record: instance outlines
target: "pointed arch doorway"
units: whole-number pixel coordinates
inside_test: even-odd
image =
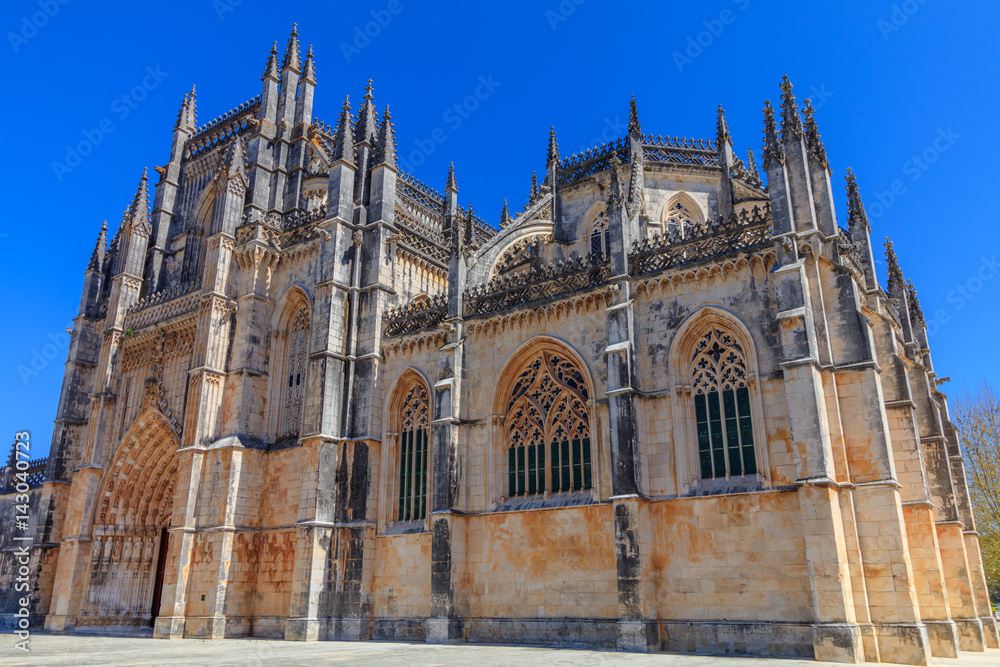
[[[95,513],[89,576],[77,627],[150,628],[159,612],[168,569],[169,534],[178,464],[178,438],[174,427],[162,413],[153,408],[146,408],[126,433],[113,455],[103,478]]]

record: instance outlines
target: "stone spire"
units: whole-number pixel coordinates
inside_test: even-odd
[[[312,45],[309,45],[303,70],[302,80],[314,84],[316,83],[315,74],[315,67],[313,55],[313,49]]]
[[[537,173],[533,172],[532,174],[530,195],[529,200],[529,205],[533,203],[538,199],[539,193],[537,178]]]
[[[559,161],[559,157],[555,131],[553,125],[550,129],[546,168],[550,169],[554,166],[558,167]]]
[[[848,198],[848,228],[853,237],[856,230],[867,234],[870,230],[870,226],[860,194],[855,175],[852,170],[848,167],[846,177],[846,187]]]
[[[195,86],[192,86],[190,93],[184,96],[177,118],[175,128],[191,132],[195,131],[196,125],[196,95]]]
[[[244,185],[248,184],[246,166],[246,161],[245,146],[242,138],[238,135],[232,142],[224,158],[223,163],[227,179],[231,179],[235,177],[240,178],[244,181]]]
[[[354,140],[356,144],[365,143],[374,144],[377,136],[377,130],[376,119],[377,113],[372,102],[373,98],[373,90],[372,81],[370,78],[367,83],[366,90],[356,123]]]
[[[637,213],[641,209],[644,185],[642,159],[641,155],[632,155],[631,167],[627,198],[627,202],[628,210],[630,215]]]
[[[803,111],[805,122],[804,126],[806,143],[809,153],[819,164],[829,172],[829,165],[824,145],[821,138],[814,116],[815,110],[812,106],[810,100],[806,99]]]
[[[748,152],[747,161],[745,167],[752,183],[759,186],[762,182],[752,147],[748,147]]]
[[[782,141],[786,144],[795,139],[802,137],[803,132],[802,121],[792,89],[792,85],[787,75],[783,77],[781,85],[782,93],[781,97],[782,101]]]
[[[293,22],[293,27],[288,41],[281,68],[283,70],[288,68],[299,72],[299,49],[297,28],[297,24]]]
[[[102,225],[91,257],[87,267],[87,271],[101,271],[103,266],[104,261],[107,250],[107,223],[105,219]]]
[[[889,293],[896,297],[900,296],[897,291],[905,287],[905,280],[890,238],[887,236],[885,239],[886,263],[887,265]]]
[[[907,281],[906,286],[906,295],[911,314],[921,323],[925,322],[924,316],[918,300],[916,290],[912,281]]]
[[[765,170],[769,170],[772,161],[780,164],[784,164],[784,152],[782,147],[778,140],[774,111],[769,100],[766,99],[764,109],[764,134],[763,157],[763,165]]]
[[[463,232],[464,238],[463,243],[467,246],[472,244],[475,241],[474,226],[475,215],[473,205],[470,204],[465,217],[465,223]]]
[[[349,99],[346,95],[338,121],[334,142],[333,153],[333,160],[343,160],[353,165],[355,158],[354,143],[354,139],[350,124],[351,118],[351,113]]]
[[[503,229],[510,223],[510,217],[507,198],[504,198],[503,206],[500,217],[500,228]]]
[[[147,170],[145,166],[135,195],[128,211],[130,230],[142,229],[147,236],[150,233],[149,218],[149,212],[148,181]]]
[[[630,101],[630,111],[628,131],[631,138],[633,136],[641,138],[641,129],[638,117],[635,97],[632,95]]]
[[[717,143],[716,141],[717,150],[721,151],[726,143],[732,144],[731,136],[728,129],[722,105],[719,105],[717,112]]]
[[[446,184],[446,191],[453,192],[458,192],[457,183],[455,173],[454,164],[455,163],[451,162],[449,167]]]
[[[390,111],[387,104],[384,112],[382,121],[378,136],[376,148],[376,165],[385,164],[394,169],[397,165],[394,132]]]
[[[272,78],[278,81],[279,77],[277,55],[277,42],[274,40],[265,69],[262,75],[262,79]]]

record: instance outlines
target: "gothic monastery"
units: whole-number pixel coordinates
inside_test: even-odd
[[[801,109],[786,78],[777,106],[764,105],[762,169],[736,156],[721,107],[711,139],[680,139],[645,133],[633,99],[627,136],[572,157],[561,157],[552,131],[544,170],[520,212],[504,206],[497,226],[462,205],[454,168],[439,191],[398,169],[391,113],[376,110],[371,83],[358,105],[345,101],[333,126],[314,119],[315,66],[311,48],[303,59],[294,29],[282,59],[272,47],[259,96],[199,127],[194,90],[182,100],[166,164],[142,179],[113,238],[102,228],[85,273],[49,458],[32,463],[30,496],[36,523],[30,568],[33,625],[54,632],[123,631],[163,638],[282,637],[289,640],[382,639],[435,642],[513,642],[614,647],[628,651],[707,651],[914,664],[998,645],[959,445],[932,362],[921,308],[887,241],[885,276],[877,275],[869,222],[849,169],[843,207],[808,100]],[[0,581],[2,623],[14,623],[18,566],[4,509]],[[11,460],[0,503],[12,507],[20,472]]]

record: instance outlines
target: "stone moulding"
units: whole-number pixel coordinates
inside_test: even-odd
[[[152,323],[162,321],[197,310],[199,301],[200,285],[193,283],[182,283],[147,296],[134,304],[127,312],[123,325],[125,329],[137,329]]]

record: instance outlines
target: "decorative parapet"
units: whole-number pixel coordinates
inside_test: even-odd
[[[644,135],[642,145],[643,157],[646,162],[675,164],[702,167],[720,167],[718,149],[712,141],[707,140],[672,137],[666,137],[659,135]],[[629,138],[622,138],[561,160],[559,174],[559,184],[564,185],[609,169],[612,155],[617,154],[619,160],[623,165],[631,162],[631,146]]]
[[[126,313],[123,325],[125,329],[137,329],[155,322],[160,322],[196,310],[198,306],[199,288],[198,283],[188,282],[179,284],[149,295],[133,304]]]
[[[538,270],[534,269],[516,275],[498,277],[480,286],[470,288],[465,293],[465,318],[486,316],[495,313],[538,303],[569,294],[589,289],[606,283],[611,277],[610,265],[600,256],[593,256],[557,263]]]
[[[228,141],[237,135],[249,130],[254,126],[262,97],[258,96],[240,105],[196,130],[195,134],[185,143],[185,159],[189,159],[206,152]]]
[[[447,297],[442,295],[432,298],[419,300],[402,307],[386,311],[383,315],[383,336],[389,338],[431,329],[435,327],[443,321],[447,315]]]
[[[23,469],[17,469],[15,456],[11,455],[6,468],[0,472],[0,495],[17,492],[19,484],[27,484],[28,488],[39,488],[45,480],[45,470],[48,457],[27,461],[27,467]]]
[[[752,212],[742,211],[737,214],[686,227],[682,230],[672,230],[634,244],[629,257],[631,275],[644,275],[772,244],[772,224],[769,206],[762,209],[755,206]]]
[[[406,172],[399,171],[397,181],[397,194],[407,198],[414,203],[427,209],[434,214],[440,216],[444,205],[444,199],[441,194]]]

